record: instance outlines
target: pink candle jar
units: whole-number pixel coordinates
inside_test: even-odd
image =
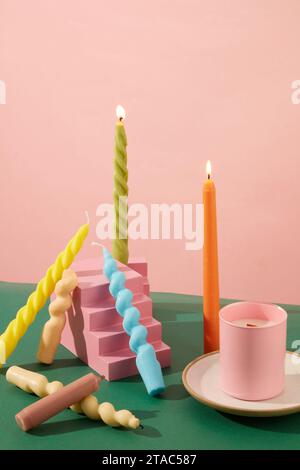
[[[284,388],[286,341],[286,331],[287,313],[280,306],[269,304],[246,302],[238,302],[223,307],[220,311],[220,382],[222,390],[228,394],[243,400],[261,400],[268,399],[280,394]]]

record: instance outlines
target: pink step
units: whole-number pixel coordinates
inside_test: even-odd
[[[130,338],[124,330],[122,324],[117,325],[113,325],[106,329],[97,331],[90,332],[90,337],[91,347],[94,346],[96,355],[111,355],[115,351],[121,349],[125,349],[129,347],[129,342]],[[143,319],[140,323],[146,326],[148,331],[148,335],[147,339],[150,343],[161,339],[162,330],[161,323],[156,320],[152,318]]]
[[[110,356],[101,356],[95,364],[94,362],[94,368],[108,380],[117,380],[138,374],[138,371],[136,367],[136,355],[129,350],[131,349],[125,349],[114,352],[114,354]],[[171,348],[161,341],[157,341],[152,343],[155,350],[157,358],[163,368],[171,365]]]
[[[143,278],[143,291],[145,295],[149,296],[150,291],[150,287],[148,279],[148,267],[147,263],[144,258],[131,258],[133,259],[129,259],[129,261],[128,266],[135,271],[140,274]]]
[[[115,303],[98,307],[83,307],[81,308],[84,319],[88,322],[89,328],[92,331],[102,329],[110,325],[120,324],[123,322],[123,318],[118,314],[115,308]],[[141,294],[136,294],[133,298],[132,304],[139,309],[141,315],[141,319],[152,317],[152,299],[145,295]]]
[[[73,263],[72,267],[75,271],[78,277],[78,289],[80,292],[80,305],[86,307],[96,307],[102,305],[103,301],[107,305],[114,305],[114,300],[110,294],[109,289],[109,282],[102,271],[102,263],[103,261],[101,256],[98,258],[94,258],[80,261]],[[139,293],[143,292],[143,286],[144,282],[143,278],[139,273],[120,263],[118,263],[118,268],[125,273],[126,279],[126,287],[130,289],[134,293]]]
[[[143,291],[146,296],[149,296],[150,294],[150,285],[147,278],[142,278],[144,279],[143,284]]]
[[[137,370],[135,364],[135,355],[130,351],[128,346],[123,349],[124,344],[129,345],[129,338],[125,332],[118,337],[120,341],[115,342],[116,350],[104,355],[99,356],[99,347],[102,341],[94,332],[89,331],[84,322],[82,314],[72,306],[67,313],[67,322],[62,334],[61,344],[99,373],[103,375],[109,380],[115,380],[137,374]],[[154,327],[152,331],[152,324],[149,330],[149,335],[150,343],[153,338],[153,345],[158,348],[159,355],[157,357],[163,368],[170,365],[170,348],[158,340],[161,336],[161,327],[160,323],[153,319]],[[111,348],[110,338],[110,334],[115,335],[114,331],[109,333],[106,339],[106,347]]]
[[[135,362],[135,354],[129,350],[129,337],[123,329],[122,323],[123,319],[115,310],[115,301],[109,293],[109,283],[102,271],[102,256],[96,258],[75,262],[72,267],[78,275],[79,285],[73,293],[73,305],[67,313],[67,321],[62,336],[61,342],[64,346],[90,366],[109,380],[116,380],[138,374]],[[161,341],[162,333],[162,325],[152,317],[152,301],[149,296],[149,283],[147,277],[147,263],[142,259],[130,260],[129,266],[125,266],[119,263],[119,269],[125,273],[126,279],[126,286],[134,292],[133,303],[141,312],[141,323],[148,328],[148,340],[154,347],[162,367],[170,366],[171,356],[171,349]]]
[[[62,344],[75,355],[97,372],[105,377],[107,381],[118,380],[131,376],[138,375],[138,371],[136,367],[136,355],[128,348],[116,351],[108,355],[98,356],[91,354],[87,356],[85,351],[76,349],[74,343],[66,345],[64,341]],[[156,352],[157,358],[160,363],[162,368],[171,366],[171,351],[170,347],[161,341],[157,341],[152,344]]]
[[[147,278],[148,274],[148,266],[146,260],[143,258],[130,258],[128,263],[128,267],[129,267],[140,274],[143,277]]]

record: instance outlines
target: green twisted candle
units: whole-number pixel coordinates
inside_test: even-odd
[[[127,150],[126,152],[127,140],[125,129],[123,124],[123,120],[125,116],[125,111],[121,106],[117,106],[117,114],[118,120],[116,124],[115,131],[114,165],[114,215],[115,237],[112,243],[112,251],[113,257],[122,263],[127,265],[129,256],[128,249],[128,204],[127,206],[128,189]]]

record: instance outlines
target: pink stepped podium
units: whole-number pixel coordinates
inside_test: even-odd
[[[123,329],[122,323],[123,319],[117,312],[115,308],[115,302],[109,291],[109,283],[102,271],[102,260],[100,255],[99,257],[76,262],[72,266],[78,277],[79,284],[73,294],[73,305],[67,313],[67,322],[63,331],[61,343],[74,354],[103,376],[108,380],[116,380],[138,374],[135,362],[135,355],[129,348],[129,337]],[[148,328],[148,340],[153,346],[156,352],[157,358],[163,368],[170,365],[171,357],[171,350],[162,340],[162,324],[152,317],[152,301],[149,295],[149,283],[147,277],[147,263],[142,260],[134,260],[126,266],[118,262],[118,268],[126,274],[126,285],[134,294],[133,305],[137,307],[141,314],[140,322]]]

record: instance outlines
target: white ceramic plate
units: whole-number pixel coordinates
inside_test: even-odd
[[[300,411],[300,355],[289,352],[286,353],[285,367],[285,390],[278,396],[268,400],[258,401],[248,401],[240,400],[224,393],[219,386],[219,351],[201,356],[196,359],[186,366],[183,372],[183,383],[186,389],[194,398],[208,406],[227,413],[246,416],[277,416],[291,414]]]

